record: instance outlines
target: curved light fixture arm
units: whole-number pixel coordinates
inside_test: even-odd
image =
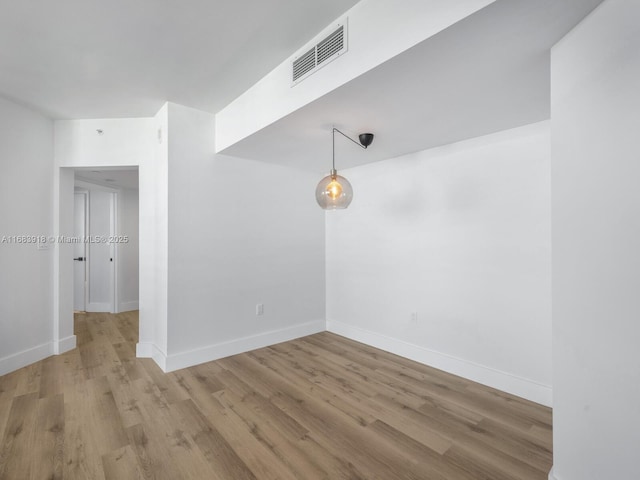
[[[361,148],[366,149],[371,143],[373,139],[373,134],[360,134],[360,142],[355,141],[350,137],[338,129],[333,126],[332,133],[332,137],[333,145],[332,143],[333,150],[332,161],[333,159],[332,168],[332,175],[336,175],[335,162],[335,133],[337,132],[349,140],[353,143]]]

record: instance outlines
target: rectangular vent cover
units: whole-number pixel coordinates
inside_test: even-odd
[[[311,48],[295,58],[292,64],[292,87],[328,63],[347,51],[346,22],[341,24],[327,36],[318,42]]]

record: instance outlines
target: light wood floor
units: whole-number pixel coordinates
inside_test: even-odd
[[[0,378],[0,479],[35,479],[157,479],[282,480],[301,479],[431,479],[454,480],[546,479],[551,465],[551,410],[326,332],[165,375],[151,360],[134,358],[137,329],[137,313],[77,315],[76,326],[79,348],[62,356],[53,357]]]

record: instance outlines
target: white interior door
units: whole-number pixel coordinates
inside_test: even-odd
[[[89,201],[89,233],[90,239],[88,255],[88,300],[87,311],[94,312],[115,312],[115,248],[114,244],[108,241],[115,233],[115,193],[97,190],[91,190]]]
[[[74,244],[74,311],[86,311],[86,306],[86,245],[83,241],[86,233],[87,193],[75,193],[74,198],[74,236],[81,241]]]

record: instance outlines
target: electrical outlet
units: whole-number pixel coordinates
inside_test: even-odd
[[[256,305],[256,315],[258,316],[262,316],[264,313],[264,305],[261,303],[257,304]]]
[[[417,323],[418,319],[418,313],[416,312],[412,312],[411,315],[411,322],[413,323]]]

